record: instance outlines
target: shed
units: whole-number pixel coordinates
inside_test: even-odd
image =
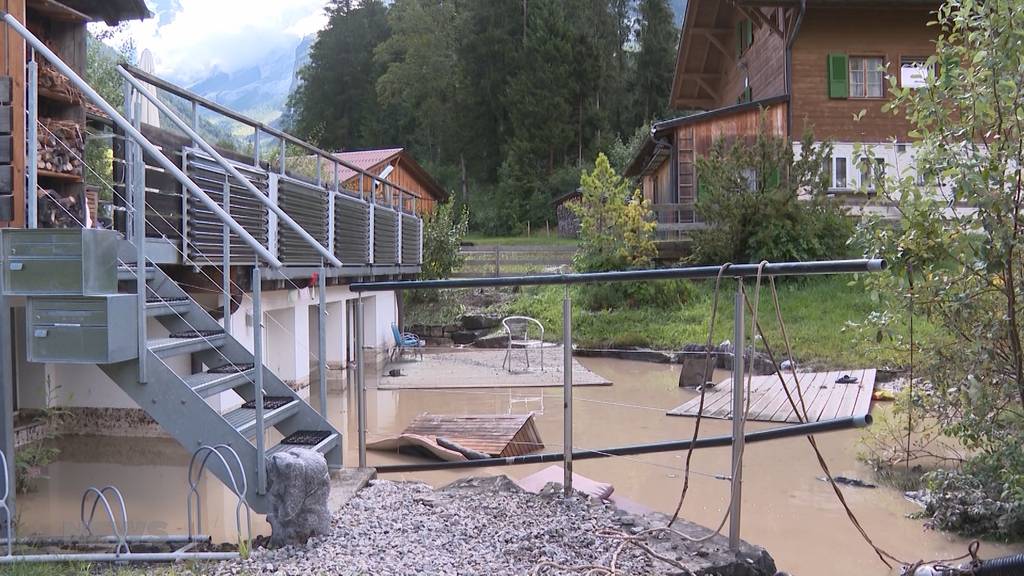
[[[437,202],[444,202],[448,196],[444,189],[412,156],[406,148],[392,148],[337,152],[335,157],[349,164],[379,176],[388,167],[392,168],[388,180],[414,193],[417,197],[417,211],[421,214],[430,213]],[[360,185],[356,170],[340,166],[338,177],[343,186],[352,189],[358,189]],[[371,190],[373,184],[369,178],[364,178],[362,185],[365,191]],[[381,191],[377,197],[382,199]]]
[[[558,236],[568,238],[578,238],[580,231],[580,219],[572,210],[570,206],[572,202],[577,201],[582,195],[582,190],[578,188],[569,192],[563,194],[555,198],[551,203],[555,206],[558,223]]]

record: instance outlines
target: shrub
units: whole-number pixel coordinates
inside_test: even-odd
[[[650,267],[656,254],[654,242],[654,227],[649,206],[638,189],[631,190],[628,182],[614,172],[607,157],[602,153],[598,155],[593,171],[584,171],[580,178],[581,198],[568,205],[580,219],[580,242],[574,260],[575,269],[580,272],[595,272]]]
[[[791,144],[785,139],[769,135],[767,127],[763,125],[754,143],[727,144],[719,139],[706,156],[696,160],[700,176],[697,209],[708,227],[694,233],[696,258],[703,263],[814,260],[845,257],[853,226],[839,205],[827,195],[830,177],[826,162],[831,154],[831,144],[816,145],[811,134],[804,134],[800,156],[796,157]]]
[[[460,253],[460,246],[468,230],[469,212],[464,206],[457,216],[457,211],[452,202],[438,203],[432,214],[425,219],[423,231],[423,261],[421,278],[426,279],[434,279],[447,278],[462,264],[463,258]]]
[[[631,282],[614,282],[585,285],[581,287],[580,298],[585,308],[592,311],[609,310],[619,308],[627,308],[634,309],[646,307],[665,309],[680,306],[692,300],[696,291],[692,283],[684,280],[659,280],[657,281]]]

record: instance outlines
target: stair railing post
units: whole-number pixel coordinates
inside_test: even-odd
[[[223,324],[225,333],[231,335],[231,258],[230,254],[231,246],[230,230],[225,221],[222,225],[222,292]],[[231,192],[230,177],[225,173],[222,192],[224,212],[231,214],[231,206],[230,202]]]
[[[325,268],[322,263],[318,276],[318,296],[319,300],[318,311],[318,376],[320,400],[320,414],[324,419],[328,419],[327,408],[327,318],[326,302],[327,298]]]
[[[0,274],[0,335],[4,335],[0,340],[0,447],[6,458],[7,467],[6,478],[13,483],[15,478],[15,466],[14,409],[14,391],[12,342],[10,338],[11,332],[11,313],[3,282],[3,274]],[[9,539],[14,539],[14,534],[4,534],[2,526],[10,525],[14,531],[16,492],[13,485],[3,487],[7,494],[7,504],[11,521],[0,524],[0,534]]]
[[[573,463],[572,459],[573,443],[573,406],[572,341],[572,307],[569,286],[565,285],[563,308],[563,443],[564,477],[563,484],[565,496],[571,495],[573,488],[572,477]]]
[[[364,307],[363,298],[360,293],[356,304],[354,328],[355,333],[356,361],[356,388],[358,455],[358,464],[360,468],[366,468],[366,412],[364,355]]]
[[[737,292],[735,298],[734,323],[734,344],[732,384],[733,388],[732,425],[733,440],[732,445],[732,462],[729,537],[729,546],[731,551],[738,552],[740,543],[740,529],[742,494],[742,460],[744,445],[744,392],[743,388],[745,343],[744,322],[744,298],[742,278],[737,278]]]
[[[38,227],[38,197],[37,193],[38,187],[38,125],[38,64],[35,58],[34,50],[30,50],[30,59],[27,65],[27,110],[26,149],[27,173],[28,183],[26,192],[27,224],[29,228],[34,229]]]
[[[138,353],[138,381],[144,385],[147,381],[148,346],[146,305],[147,293],[147,282],[145,248],[146,214],[145,181],[145,166],[141,149],[129,138],[126,143],[133,151],[131,155],[133,167],[130,180],[132,191],[134,237],[136,248],[136,270]],[[129,91],[131,98],[126,101],[126,108],[130,108],[132,126],[138,131],[141,126],[141,100],[136,99],[134,88]]]
[[[254,403],[256,412],[257,490],[257,494],[265,494],[267,481],[266,472],[263,385],[263,321],[261,297],[261,270],[257,264],[252,271],[253,329],[254,381]]]

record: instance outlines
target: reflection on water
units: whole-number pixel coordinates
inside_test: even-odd
[[[796,438],[749,445],[745,453],[742,531],[744,539],[767,547],[781,568],[799,574],[863,575],[888,573],[850,524],[827,484],[816,479],[821,473],[805,439]],[[116,484],[125,494],[133,533],[184,533],[188,454],[172,440],[136,438],[71,438],[60,441],[61,459],[48,467],[48,478],[38,482],[38,491],[20,498],[21,533],[79,533],[79,498],[88,485]],[[664,416],[664,412],[693,397],[694,392],[677,388],[678,367],[607,359],[581,359],[585,366],[616,383],[609,387],[579,387],[574,390],[574,447],[596,448],[691,437],[694,419]],[[562,450],[561,389],[513,389],[368,391],[368,440],[398,433],[418,414],[494,414],[536,412],[538,428],[548,451]],[[966,539],[924,529],[920,521],[905,518],[917,509],[896,490],[843,488],[850,504],[875,542],[907,560],[956,556],[966,551]],[[670,513],[679,495],[683,452],[579,461],[574,465],[577,473],[615,485],[615,493],[653,509]],[[706,525],[718,525],[728,501],[728,482],[713,477],[729,474],[729,447],[696,451],[684,517]],[[234,540],[233,497],[212,475],[203,483],[204,530],[222,542]],[[856,460],[858,430],[821,435],[818,441],[834,473],[870,479],[870,470]],[[332,378],[329,405],[332,423],[346,429],[345,463],[357,462],[353,391]],[[519,478],[544,468],[547,464],[446,472],[422,472],[387,476],[391,479],[421,480],[439,486],[467,474],[506,474]],[[732,429],[730,421],[705,420],[700,435],[728,434]],[[370,465],[411,461],[409,457],[370,451]],[[1024,549],[984,543],[981,551],[986,558]],[[254,531],[267,534],[268,528],[260,517],[254,517]],[[748,429],[763,429],[777,424],[751,422]]]

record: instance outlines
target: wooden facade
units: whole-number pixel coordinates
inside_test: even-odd
[[[851,56],[879,56],[885,64],[886,79],[894,75],[898,80],[900,62],[906,58],[924,59],[933,54],[937,28],[926,24],[935,17],[929,14],[934,8],[919,7],[886,9],[882,18],[877,10],[858,8],[811,7],[807,10],[800,33],[792,47],[792,85],[791,96],[793,137],[798,138],[805,127],[812,129],[817,138],[840,142],[882,142],[895,139],[906,143],[910,126],[903,115],[882,111],[883,105],[889,100],[886,89],[883,98],[830,98],[827,83],[827,60],[830,53],[841,53]],[[857,122],[852,119],[863,110],[864,114]]]
[[[702,224],[693,207],[700,187],[695,161],[717,141],[736,142],[754,139],[764,125],[773,134],[797,142],[809,128],[817,140],[837,143],[844,170],[841,184],[833,183],[838,192],[856,192],[860,176],[844,177],[854,171],[850,149],[856,143],[898,149],[893,155],[906,153],[910,127],[903,116],[881,110],[888,100],[889,78],[900,78],[902,64],[923,61],[934,52],[937,27],[927,26],[940,2],[936,0],[731,0],[690,0],[684,20],[670,102],[673,107],[692,113],[653,125],[651,135],[625,173],[641,179],[641,187],[656,211],[660,238],[675,238]],[[852,61],[863,62],[882,62],[881,82],[875,82],[877,95],[835,90],[836,79],[848,88],[854,84]],[[844,67],[830,81],[830,63],[841,62]]]

